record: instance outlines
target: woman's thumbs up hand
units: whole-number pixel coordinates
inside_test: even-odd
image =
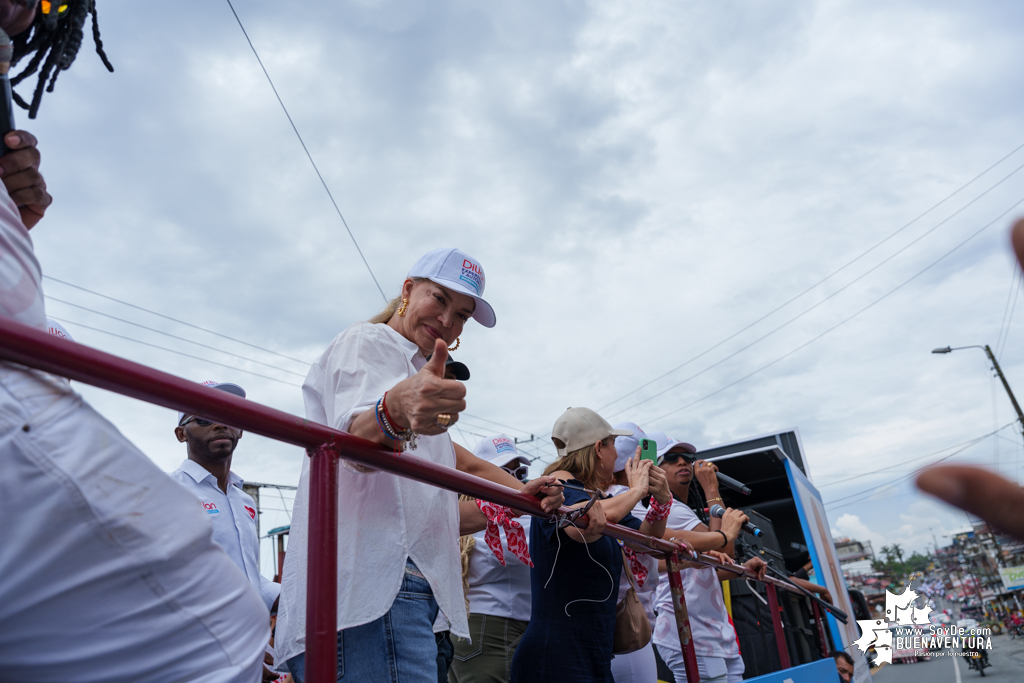
[[[432,356],[416,375],[401,382],[388,392],[385,403],[389,414],[398,429],[410,429],[417,434],[434,435],[442,433],[458,420],[458,414],[466,408],[465,398],[466,390],[464,383],[454,380],[445,379],[445,364],[447,360],[447,348],[443,339],[436,339]],[[439,422],[438,415],[449,415],[446,425],[444,418]]]

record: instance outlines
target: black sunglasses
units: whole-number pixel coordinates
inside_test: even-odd
[[[207,427],[215,423],[211,421],[207,420],[194,416],[190,416],[182,421],[179,426],[183,427],[191,422],[195,422],[198,426],[203,427]]]
[[[685,463],[691,464],[695,462],[697,458],[692,454],[675,452],[667,454],[662,458],[662,463],[666,463],[671,464],[676,462],[680,459],[683,459]]]

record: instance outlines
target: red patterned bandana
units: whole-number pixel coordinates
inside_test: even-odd
[[[623,549],[630,566],[630,568],[639,588],[644,585],[648,573],[646,568],[639,559],[636,552],[628,546],[623,545]]]
[[[532,568],[534,566],[530,557],[528,546],[523,527],[513,518],[514,514],[510,508],[482,500],[477,498],[476,504],[488,519],[485,532],[485,540],[488,546],[502,565],[506,565],[499,532],[499,527],[505,529],[508,548],[520,561]]]

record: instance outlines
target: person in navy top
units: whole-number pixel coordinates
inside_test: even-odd
[[[623,558],[619,542],[602,534],[608,520],[660,538],[664,532],[665,521],[641,521],[629,513],[639,499],[650,495],[661,504],[670,505],[671,497],[663,476],[650,477],[652,463],[633,458],[628,465],[629,491],[594,503],[588,512],[589,523],[585,529],[569,527],[560,530],[552,520],[535,520],[530,531],[532,608],[531,619],[513,658],[511,679],[513,683],[612,683],[610,666],[614,638],[616,603]],[[575,507],[587,506],[593,493],[612,477],[616,457],[615,436],[632,434],[625,430],[616,430],[595,412],[585,408],[570,408],[556,422],[551,435],[561,458],[549,466],[544,475],[553,475],[564,483],[565,504]]]

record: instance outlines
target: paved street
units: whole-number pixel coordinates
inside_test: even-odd
[[[907,664],[885,665],[873,676],[874,683],[960,683],[980,679],[980,673],[969,669],[962,657],[954,657],[945,653],[926,662]],[[992,636],[992,649],[989,654],[991,666],[985,669],[985,681],[1011,681],[1018,682],[1024,680],[1024,639],[1011,640],[1007,635]]]

